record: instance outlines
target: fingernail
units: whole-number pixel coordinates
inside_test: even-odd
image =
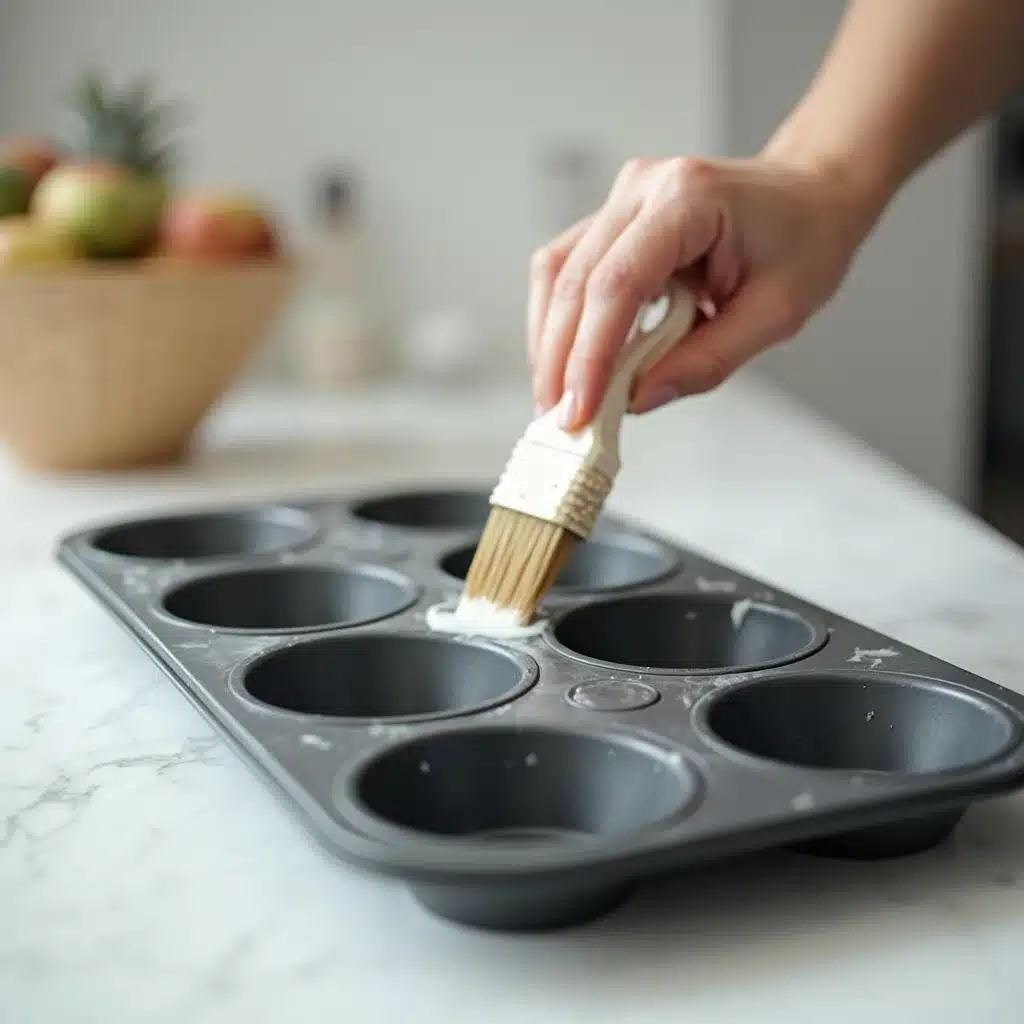
[[[651,412],[675,400],[680,397],[678,390],[671,385],[663,385],[637,397],[634,401],[632,409],[633,413],[639,415]]]
[[[700,296],[696,304],[698,309],[703,316],[708,319],[712,319],[717,314],[717,308],[715,303],[711,297],[707,294]]]
[[[539,418],[544,414],[546,410],[542,404],[538,402],[534,407],[534,414],[535,418]]]
[[[571,390],[567,390],[563,395],[558,407],[557,420],[562,429],[570,429],[574,424],[576,418],[577,404],[575,393]]]

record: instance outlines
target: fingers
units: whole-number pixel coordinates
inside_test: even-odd
[[[745,261],[737,229],[729,212],[724,209],[716,243],[709,253],[703,285],[709,298],[717,305],[724,305],[741,285]]]
[[[535,252],[531,260],[527,315],[527,341],[529,362],[532,370],[536,371],[542,332],[547,313],[552,287],[573,247],[586,231],[593,219],[592,215],[579,221],[548,244]]]
[[[570,429],[589,421],[597,410],[607,387],[619,353],[642,303],[654,296],[674,270],[678,249],[677,233],[665,217],[648,208],[635,218],[615,240],[590,274],[585,287],[585,300],[565,369],[563,390],[573,398],[563,408],[563,427]]]
[[[744,286],[730,303],[715,316],[698,327],[638,382],[632,411],[639,414],[651,411],[678,398],[710,391],[719,386],[749,360],[767,348],[786,340],[799,332],[806,318],[803,305],[779,277],[767,275]]]
[[[562,425],[571,430],[588,422],[597,411],[606,390],[618,356],[641,305],[657,293],[675,270],[699,264],[719,243],[723,220],[717,196],[706,181],[689,170],[690,164],[671,161],[654,176],[642,211],[624,230],[592,272],[586,285],[586,301],[565,371],[565,391],[573,394],[573,402],[565,407],[568,418]]]
[[[559,402],[563,394],[566,363],[575,340],[586,297],[587,282],[594,269],[633,217],[639,202],[639,197],[633,199],[613,196],[597,214],[569,253],[551,288],[549,303],[540,341],[535,379],[535,399],[541,408],[549,409]]]
[[[530,357],[534,372],[534,396],[541,411],[561,403],[563,427],[575,429],[590,421],[600,405],[618,354],[642,303],[657,293],[674,270],[699,271],[702,295],[721,306],[741,283],[744,257],[731,221],[726,181],[715,169],[700,161],[676,159],[661,161],[634,161],[624,167],[603,207],[590,221],[577,225],[536,256],[528,313]],[[698,350],[687,358],[710,380],[719,372],[712,364],[719,355],[713,346],[708,356]],[[679,381],[662,377],[649,382],[663,390]],[[697,371],[685,361],[679,371],[683,379]]]

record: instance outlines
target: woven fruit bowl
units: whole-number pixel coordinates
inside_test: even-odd
[[[204,265],[166,257],[119,263],[75,263],[0,275],[0,434],[18,463],[27,468],[55,471],[85,471],[123,469],[176,461],[184,455],[201,421],[236,379],[262,341],[286,298],[294,274],[288,262],[279,259]]]

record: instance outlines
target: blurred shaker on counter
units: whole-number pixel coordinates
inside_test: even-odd
[[[358,213],[354,177],[349,171],[330,171],[319,181],[316,196],[316,234],[307,267],[305,294],[295,322],[292,350],[293,375],[303,387],[319,390],[345,389],[356,386],[369,378],[376,368],[376,338],[366,287],[366,256]]]
[[[449,307],[440,306],[413,317],[405,327],[401,337],[402,359],[406,373],[419,382],[434,387],[453,387],[467,383],[479,368],[484,342],[469,310],[457,306]]]

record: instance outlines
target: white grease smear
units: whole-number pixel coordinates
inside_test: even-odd
[[[545,618],[539,617],[533,622],[524,625],[516,611],[497,605],[485,598],[463,599],[454,609],[451,604],[430,606],[426,612],[426,625],[434,631],[465,636],[478,636],[513,639],[538,635],[543,632],[547,624]]]
[[[734,630],[739,630],[753,606],[753,601],[748,598],[734,602],[731,609],[731,619]]]
[[[714,677],[709,680],[711,685],[717,687],[745,682],[755,677],[753,673],[735,673],[730,675],[729,674]],[[699,685],[700,680],[693,681]]]
[[[815,800],[813,794],[808,791],[799,794],[791,800],[791,807],[797,811],[810,811],[815,805]]]
[[[894,648],[866,649],[855,647],[853,654],[847,659],[847,663],[856,664],[866,664],[869,668],[876,669],[883,665],[884,659],[898,657],[901,653]]]
[[[300,736],[300,741],[303,745],[326,751],[332,749],[332,743],[315,734],[307,733]]]
[[[696,583],[699,591],[705,593],[715,592],[732,593],[736,591],[737,585],[735,581],[725,580],[710,580],[702,576],[697,576]]]
[[[459,602],[453,614],[464,628],[520,628],[526,625],[518,611],[498,604],[485,597],[463,597]]]
[[[524,762],[527,767],[535,767],[539,761],[537,754],[531,752],[525,756]]]

